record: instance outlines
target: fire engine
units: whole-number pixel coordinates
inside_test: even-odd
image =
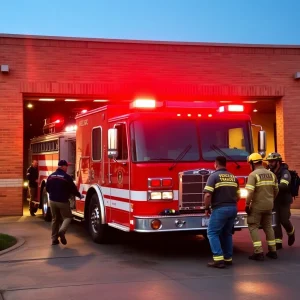
[[[247,227],[247,216],[244,210],[247,193],[245,187],[247,176],[250,172],[246,157],[253,152],[252,126],[250,117],[244,110],[244,105],[231,105],[221,106],[216,102],[208,102],[198,103],[165,101],[161,102],[150,99],[137,99],[131,103],[120,105],[107,105],[76,115],[76,156],[75,179],[80,193],[84,195],[83,199],[77,198],[70,203],[75,220],[84,220],[88,226],[90,234],[94,242],[105,243],[109,237],[109,229],[114,228],[127,232],[135,231],[140,233],[189,231],[206,234],[209,218],[204,213],[203,190],[210,174],[214,171],[213,166],[216,156],[222,155],[227,158],[227,169],[237,177],[241,188],[241,199],[238,203],[238,213],[235,223],[234,231]],[[264,155],[266,144],[266,135],[260,126],[258,133],[258,151]],[[45,218],[50,213],[48,205],[48,194],[44,191],[42,195]],[[70,159],[66,154],[61,153],[59,158]]]
[[[64,130],[60,132],[54,132],[57,125],[64,122],[59,119],[52,122],[46,118],[43,128],[44,135],[33,138],[30,142],[29,153],[29,161],[37,160],[39,169],[38,188],[36,198],[29,210],[34,213],[40,208],[42,209],[43,216],[46,221],[51,221],[51,213],[48,202],[48,196],[45,189],[46,182],[49,175],[57,169],[58,161],[61,159],[66,159],[69,163],[68,173],[75,179],[75,153],[76,131],[76,124],[72,125],[66,126]]]

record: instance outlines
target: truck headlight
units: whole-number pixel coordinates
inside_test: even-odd
[[[171,191],[167,191],[169,192],[162,192],[162,199],[166,199],[169,200],[173,199],[173,192]]]
[[[173,198],[173,192],[171,191],[151,191],[153,192],[148,192],[148,199],[151,200],[172,200]]]
[[[150,198],[149,196],[150,200],[158,200],[162,199],[162,197],[161,192],[150,192]]]
[[[240,191],[241,198],[246,198],[248,196],[248,192],[245,188],[241,188]]]

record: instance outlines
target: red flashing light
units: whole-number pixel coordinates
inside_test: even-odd
[[[88,111],[85,109],[80,112],[83,114],[87,112]]]
[[[58,121],[57,119],[54,123],[58,124],[59,123],[62,121],[58,119]]]
[[[209,114],[208,117],[212,117],[212,114]]]
[[[245,183],[245,178],[243,177],[237,177],[237,178],[239,185],[244,185]]]
[[[150,186],[153,187],[160,187],[161,185],[161,180],[159,179],[152,179],[150,182]]]
[[[172,186],[172,179],[163,179],[162,182],[162,186],[164,187],[168,187]]]

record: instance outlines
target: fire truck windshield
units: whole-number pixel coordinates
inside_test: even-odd
[[[205,161],[213,161],[218,155],[225,155],[228,160],[237,161],[246,161],[248,156],[251,154],[252,147],[249,122],[244,120],[209,120],[165,119],[146,119],[142,120],[132,121],[130,129],[132,156],[132,161],[136,162],[167,161],[176,161],[181,153],[185,153],[180,159],[181,162],[188,161],[199,161],[201,156]],[[185,154],[186,145],[190,145],[189,149]]]
[[[219,155],[225,155],[232,160],[237,161],[246,161],[248,156],[252,153],[252,145],[250,135],[250,126],[248,121],[240,120],[202,120],[200,123],[200,131],[201,141],[202,155],[204,160],[212,161]]]
[[[198,161],[200,158],[197,129],[197,124],[195,120],[191,120],[173,119],[169,120],[163,119],[149,120],[140,120],[134,121],[131,125],[132,160],[137,162],[154,161],[175,161],[180,154],[184,152],[187,145],[190,145],[189,151],[182,157],[181,161]]]

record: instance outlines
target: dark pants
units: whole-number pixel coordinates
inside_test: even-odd
[[[212,214],[210,218],[207,233],[208,237],[213,256],[214,261],[220,261],[224,260],[227,261],[231,261],[233,252],[232,231],[234,225],[234,221],[237,215],[237,210],[236,206],[228,206],[224,207],[220,207],[212,210]]]
[[[276,215],[277,224],[275,228],[274,227],[275,237],[276,243],[282,243],[283,234],[282,231],[282,227],[280,226],[283,226],[287,234],[289,235],[293,234],[294,230],[294,228],[291,222],[290,221],[291,214],[290,209],[290,204],[288,203],[275,203],[274,208]]]
[[[35,187],[29,187],[29,197],[30,195],[29,204],[29,211],[32,208],[34,208],[34,204],[33,201],[36,201],[37,188]]]
[[[56,241],[58,239],[59,233],[61,233],[65,234],[72,220],[72,213],[71,211],[69,202],[65,203],[52,201],[50,199],[50,205],[52,216],[52,241]]]

